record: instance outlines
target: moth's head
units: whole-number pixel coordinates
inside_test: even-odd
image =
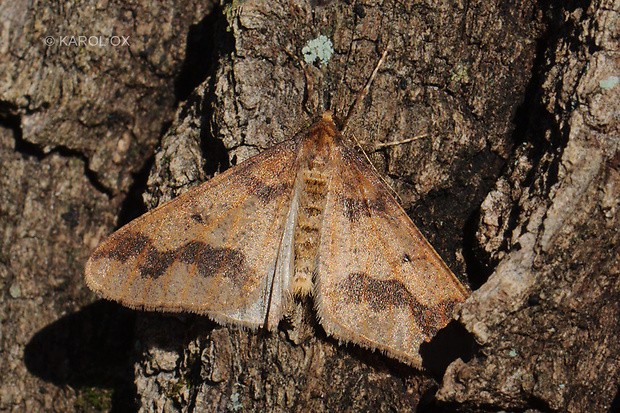
[[[307,153],[312,153],[315,158],[328,157],[330,152],[334,146],[339,144],[342,140],[341,128],[338,126],[342,123],[335,117],[331,111],[325,111],[314,119],[314,121],[305,134],[305,144],[307,147]]]
[[[330,140],[337,139],[341,136],[342,126],[342,122],[331,110],[327,110],[317,117],[314,123],[310,129],[310,133],[321,135],[322,139],[320,140]]]
[[[344,123],[341,118],[334,114],[334,112],[330,110],[327,110],[320,115],[320,120],[324,122],[329,123],[335,126],[338,131],[341,132],[344,128]]]

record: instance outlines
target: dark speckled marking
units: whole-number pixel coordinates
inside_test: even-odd
[[[140,233],[127,233],[120,237],[116,237],[110,242],[105,243],[103,246],[109,248],[101,248],[95,251],[92,255],[91,259],[106,258],[110,258],[124,263],[129,259],[141,253],[150,243],[150,241],[148,237]]]
[[[129,232],[114,240],[110,245],[110,249],[97,251],[93,255],[93,259],[108,258],[125,263],[129,258],[142,256],[138,266],[142,277],[157,278],[165,274],[168,269],[173,263],[178,261],[187,264],[193,264],[197,266],[199,274],[203,277],[212,277],[220,275],[239,281],[253,271],[245,264],[245,256],[237,250],[228,248],[213,247],[203,242],[197,241],[191,241],[177,248],[162,252],[156,249],[148,237],[141,233],[133,233]]]
[[[236,249],[213,247],[202,242],[196,241],[192,241],[178,249],[177,256],[180,261],[189,264],[193,264],[197,265],[199,273],[204,277],[212,277],[221,274],[236,281],[241,280],[250,271],[245,262],[245,256]]]
[[[428,336],[432,336],[447,323],[456,302],[452,300],[446,300],[432,306],[428,306],[421,303],[411,294],[402,282],[393,279],[387,280],[378,280],[363,273],[351,273],[340,285],[342,293],[347,297],[348,301],[355,302],[366,301],[372,310],[378,312],[384,311],[389,307],[408,307],[424,333]]]
[[[245,162],[237,167],[237,173],[236,175],[239,179],[239,183],[247,187],[247,192],[259,198],[261,202],[266,203],[274,199],[290,193],[292,189],[292,184],[288,182],[284,182],[271,185],[265,184],[264,180],[265,178],[258,177],[250,173],[251,169],[256,166],[256,160],[251,159],[247,162]],[[283,163],[281,171],[274,171],[274,175],[277,175],[286,169],[291,167],[291,165],[284,165]],[[291,142],[287,145],[293,145],[295,142]],[[274,151],[271,156],[277,156]],[[287,150],[284,146],[281,150]]]
[[[148,247],[145,249],[144,260],[138,265],[142,277],[158,278],[166,272],[168,268],[176,259],[176,250],[160,252],[149,243]]]
[[[373,211],[381,213],[386,213],[386,206],[384,202],[381,198],[371,200],[355,198],[348,198],[342,197],[341,201],[344,207],[343,210],[346,217],[350,222],[356,222],[362,217],[371,217],[371,212]]]
[[[348,221],[355,222],[359,220],[361,216],[370,217],[370,209],[367,204],[362,201],[364,200],[349,198],[343,198],[344,210],[345,215]]]
[[[200,224],[204,224],[204,219],[200,214],[196,213],[192,215],[191,216],[190,218],[195,222]]]
[[[279,198],[291,192],[292,188],[291,184],[287,182],[274,185],[267,185],[261,180],[255,177],[248,176],[244,182],[249,188],[248,192],[257,197],[264,203],[268,203],[274,199]]]

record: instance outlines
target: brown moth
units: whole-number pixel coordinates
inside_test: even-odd
[[[415,226],[369,163],[343,136],[331,112],[325,112],[314,120],[309,128],[219,175],[136,219],[114,233],[94,251],[86,266],[86,283],[97,294],[132,308],[165,311],[186,311],[207,315],[219,323],[276,330],[281,319],[286,316],[287,304],[297,296],[310,294],[320,323],[327,333],[341,340],[380,350],[395,358],[417,367],[421,366],[419,347],[450,321],[455,304],[466,300],[467,292]]]
[[[454,306],[467,298],[467,292],[415,226],[370,164],[342,135],[345,125],[365,96],[387,53],[386,48],[366,85],[341,123],[328,111],[316,118],[309,128],[134,220],[117,231],[95,250],[86,265],[86,283],[96,294],[133,308],[164,311],[187,311],[207,315],[217,322],[274,331],[291,310],[291,303],[306,296],[312,297],[319,322],[327,333],[341,340],[380,350],[397,359],[421,368],[420,344],[430,339],[451,320]]]

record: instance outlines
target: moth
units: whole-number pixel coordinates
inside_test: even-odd
[[[86,285],[99,295],[132,308],[173,312],[184,311],[207,315],[218,323],[274,331],[290,309],[290,301],[309,296],[314,304],[316,317],[326,333],[340,340],[379,350],[412,366],[421,367],[420,346],[451,320],[454,306],[466,299],[468,293],[416,227],[364,156],[342,135],[343,124],[329,110],[314,119],[307,129],[238,165],[134,220],[115,232],[93,252],[86,265]]]
[[[98,294],[132,308],[173,312],[186,311],[207,315],[217,322],[275,331],[285,314],[288,300],[300,295],[311,295],[318,320],[327,333],[339,339],[382,351],[395,358],[415,366],[422,365],[418,347],[451,320],[453,307],[467,297],[466,291],[391,194],[389,189],[368,162],[343,137],[331,112],[325,112],[306,130],[236,166],[132,221],[117,231],[95,250],[86,265],[86,284]]]

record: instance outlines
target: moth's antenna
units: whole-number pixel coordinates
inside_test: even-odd
[[[407,143],[413,142],[426,137],[429,135],[427,134],[421,134],[414,137],[405,139],[399,141],[391,142],[378,143],[374,144],[376,149],[384,148],[389,147],[395,146]]]
[[[344,133],[349,120],[352,116],[358,109],[362,101],[368,93],[371,85],[380,67],[383,63],[387,55],[389,48],[389,44],[388,44],[372,73],[365,86],[358,94],[356,99],[349,109],[348,113],[342,123],[342,132]]]
[[[291,58],[299,64],[304,73],[305,81],[305,86],[304,95],[302,103],[303,110],[304,109],[310,118],[313,116],[315,111],[310,107],[312,101],[314,97],[314,90],[312,82],[312,77],[308,68],[300,58],[296,55],[285,49],[285,53]]]
[[[304,72],[306,87],[304,99],[303,104],[305,110],[310,116],[314,115],[315,110],[310,106],[315,104],[314,103],[315,94],[313,85],[311,75],[307,66],[301,63],[302,68]]]

